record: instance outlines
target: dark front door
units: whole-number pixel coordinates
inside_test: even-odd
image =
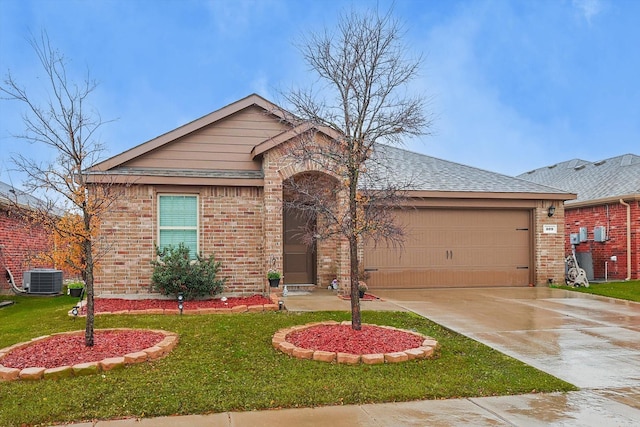
[[[297,284],[315,284],[315,253],[313,245],[307,245],[303,243],[301,228],[305,225],[305,219],[300,213],[293,210],[284,210],[284,234],[283,238],[284,244],[284,283],[288,285]]]

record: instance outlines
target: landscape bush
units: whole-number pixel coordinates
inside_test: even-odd
[[[225,278],[218,278],[222,262],[215,260],[213,255],[207,258],[195,253],[195,258],[190,257],[190,249],[181,243],[177,246],[168,246],[162,249],[156,247],[156,252],[159,259],[152,262],[154,269],[152,277],[152,283],[155,289],[164,295],[175,295],[182,294],[186,300],[221,293],[224,287]]]

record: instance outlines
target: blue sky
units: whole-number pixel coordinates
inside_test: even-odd
[[[574,158],[594,161],[628,153],[640,154],[640,1],[630,0],[394,0],[393,13],[406,27],[405,41],[415,53],[425,55],[419,77],[410,88],[431,97],[429,113],[434,115],[433,135],[407,141],[405,148],[436,157],[510,175]],[[71,60],[70,71],[79,77],[88,70],[100,83],[91,103],[105,120],[117,119],[103,128],[100,136],[110,157],[255,92],[277,103],[286,88],[310,85],[314,80],[296,47],[305,33],[334,28],[341,11],[377,7],[386,12],[392,1],[290,0],[0,0],[0,76],[10,70],[22,84],[37,94],[45,87],[39,77],[42,73],[26,38],[46,29],[53,44]],[[19,104],[0,100],[0,180],[21,187],[21,177],[10,170],[9,153],[21,153],[46,160],[48,152],[10,136],[24,131]]]

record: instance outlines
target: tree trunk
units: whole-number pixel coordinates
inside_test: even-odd
[[[358,284],[358,248],[356,236],[352,236],[349,240],[350,252],[350,265],[351,287],[351,301],[352,323],[352,329],[357,330],[361,330],[361,319],[360,302]]]
[[[83,242],[84,254],[86,263],[85,268],[85,283],[87,303],[87,310],[85,330],[85,345],[91,348],[94,344],[94,263],[92,249],[92,242],[90,237]],[[90,229],[90,216],[85,213],[85,231]]]
[[[358,264],[358,237],[357,233],[358,221],[357,189],[358,175],[357,168],[350,166],[350,195],[349,206],[351,222],[351,232],[349,238],[350,266],[351,297],[352,329],[357,330],[361,330],[361,317],[359,291]]]

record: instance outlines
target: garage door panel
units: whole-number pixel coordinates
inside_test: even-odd
[[[530,280],[531,249],[530,212],[523,210],[473,210],[416,209],[398,212],[398,221],[406,227],[407,234],[403,249],[388,248],[383,245],[376,247],[365,246],[364,264],[371,272],[368,282],[371,288],[409,288],[471,286],[508,286],[527,285]]]
[[[529,274],[527,270],[510,269],[506,271],[501,271],[482,269],[473,269],[469,268],[459,269],[454,275],[448,270],[431,268],[427,271],[423,270],[407,270],[376,272],[371,273],[372,279],[375,275],[375,286],[371,285],[372,289],[402,288],[411,289],[419,289],[433,287],[476,287],[499,286],[521,286],[528,281]]]

